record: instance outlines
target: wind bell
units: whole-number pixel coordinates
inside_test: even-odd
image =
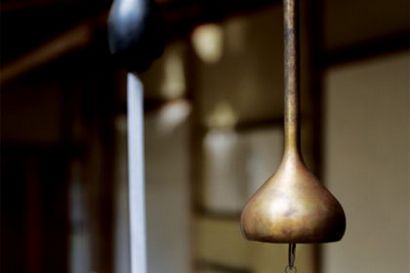
[[[299,51],[298,0],[284,0],[284,32],[285,48],[284,52],[285,86],[285,99],[284,154],[280,165],[275,174],[266,181],[250,199],[242,211],[241,220],[241,228],[244,235],[248,240],[275,243],[289,243],[289,262],[284,272],[296,272],[295,262],[295,249],[297,243],[321,243],[338,241],[343,237],[346,224],[345,215],[342,207],[336,199],[308,170],[304,164],[301,155],[300,146],[299,95]]]

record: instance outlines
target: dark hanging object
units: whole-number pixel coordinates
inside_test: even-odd
[[[284,133],[285,145],[283,159],[276,173],[266,181],[264,185],[254,194],[243,209],[241,217],[241,228],[246,238],[250,240],[275,243],[290,243],[290,253],[294,253],[295,243],[320,243],[337,241],[341,239],[345,231],[345,215],[341,206],[334,196],[309,172],[303,162],[300,150],[299,92],[299,39],[298,16],[298,0],[284,0],[284,28],[285,50],[284,54],[285,60],[285,122]],[[293,264],[289,264],[291,271]]]
[[[164,48],[164,40],[162,28],[162,22],[158,7],[153,1],[147,0],[115,0],[111,8],[108,21],[108,35],[109,45],[111,52],[119,64],[131,71],[141,72],[148,68],[153,61],[161,55]]]

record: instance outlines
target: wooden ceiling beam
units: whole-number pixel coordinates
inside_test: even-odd
[[[0,75],[0,84],[2,85],[16,78],[33,69],[56,59],[70,52],[87,46],[93,41],[95,28],[101,26],[101,22],[106,22],[106,13],[100,16],[79,24],[67,31],[56,37],[51,39],[32,51],[25,54],[10,63],[3,66]]]

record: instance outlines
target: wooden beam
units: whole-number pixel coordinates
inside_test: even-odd
[[[196,262],[196,268],[200,270],[209,271],[214,272],[212,271],[227,273],[249,273],[253,272],[248,268],[245,268],[230,266],[222,264],[215,262],[200,260]]]
[[[198,25],[210,22],[218,22],[234,16],[250,14],[254,12],[274,5],[278,5],[282,3],[282,1],[276,0],[222,0],[197,1],[193,1],[189,3],[176,1],[171,1],[162,3],[158,1],[162,12],[166,27],[166,34],[168,39],[172,39],[185,37]]]
[[[0,86],[24,74],[37,67],[48,63],[56,59],[69,52],[83,48],[90,44],[93,40],[93,34],[97,26],[106,21],[106,14],[94,18],[78,25],[45,43],[39,47],[10,63],[3,66],[0,72]]]
[[[0,8],[0,13],[4,14],[7,13],[12,13],[36,9],[42,9],[61,6],[85,6],[85,2],[87,6],[94,6],[96,11],[102,7],[107,6],[108,2],[102,1],[88,1],[86,2],[79,0],[24,0],[22,1],[7,1],[1,3]]]
[[[404,50],[409,50],[410,46],[410,39],[409,30],[404,30],[406,31],[399,32],[369,40],[325,52],[321,60],[323,66],[326,67],[343,64],[355,61],[362,60],[375,57],[381,55],[387,54]]]

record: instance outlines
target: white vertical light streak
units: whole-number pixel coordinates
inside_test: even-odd
[[[130,247],[131,273],[146,273],[146,251],[145,210],[144,167],[144,148],[143,127],[144,123],[143,118],[143,90],[141,82],[136,75],[129,73],[128,76],[127,97],[128,111],[128,165],[129,197],[129,212],[130,234]]]

